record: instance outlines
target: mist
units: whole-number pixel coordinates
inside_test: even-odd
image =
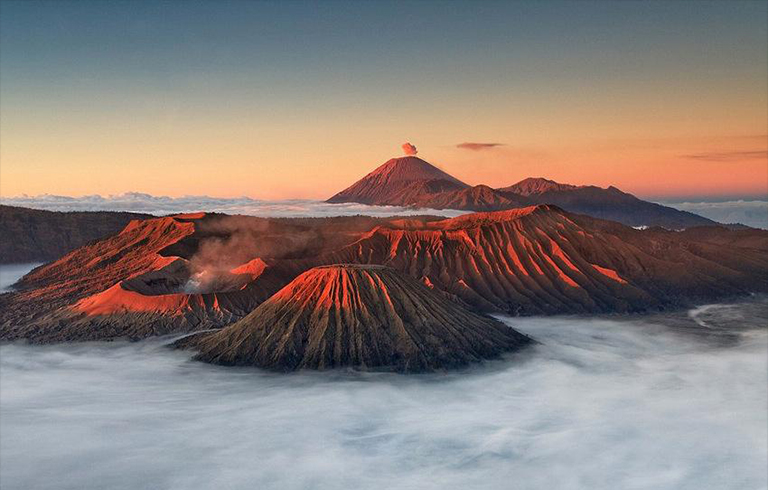
[[[695,213],[721,223],[739,223],[755,228],[768,229],[768,201],[764,200],[738,200],[734,201],[716,201],[694,202],[660,202],[661,204],[673,207],[681,210]]]
[[[286,489],[389,488],[558,489],[765,489],[768,430],[767,312],[765,302],[713,306],[671,316],[591,319],[567,317],[502,320],[542,342],[518,356],[455,373],[412,376],[339,371],[282,375],[257,370],[211,366],[191,360],[190,353],[166,349],[169,338],[133,343],[98,343],[47,346],[9,345],[0,346],[0,484],[3,489]]]
[[[22,277],[36,267],[43,264],[39,263],[23,263],[19,264],[4,264],[0,265],[0,293],[11,291],[11,286],[18,281]]]
[[[445,210],[391,206],[379,206],[354,203],[337,203],[333,204],[322,201],[303,199],[275,200],[262,200],[245,197],[233,198],[221,198],[206,196],[185,196],[179,197],[157,196],[143,193],[132,192],[106,196],[94,195],[75,197],[52,195],[5,197],[0,198],[1,204],[53,211],[121,211],[163,215],[204,211],[211,212],[266,217],[322,217],[362,215],[383,217],[397,215],[409,215],[428,214],[440,216],[453,217],[469,213],[469,211]]]

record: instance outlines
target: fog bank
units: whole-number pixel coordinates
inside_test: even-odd
[[[123,194],[106,196],[94,195],[75,197],[52,195],[22,196],[0,198],[0,204],[18,206],[53,211],[122,211],[163,215],[204,211],[231,214],[237,214],[266,217],[320,217],[353,215],[384,216],[427,214],[451,217],[466,214],[468,211],[420,209],[392,206],[373,206],[355,203],[330,204],[323,201],[301,199],[279,200],[259,200],[246,197],[232,198],[219,198],[207,196],[185,196],[179,197],[157,196],[133,192]]]
[[[762,200],[737,200],[735,201],[709,202],[662,202],[662,204],[700,215],[721,223],[738,223],[757,228],[768,229],[768,201]]]
[[[520,356],[454,374],[414,376],[334,372],[279,375],[258,370],[217,367],[191,361],[188,353],[167,350],[158,339],[137,343],[97,343],[62,346],[0,346],[0,485],[4,489],[288,489],[389,488],[556,489],[765,489],[768,428],[766,304],[712,306],[686,315],[624,319],[551,318],[505,319],[511,325],[543,342]]]
[[[9,291],[10,287],[22,277],[33,269],[42,264],[38,263],[24,263],[20,264],[4,264],[0,265],[0,293]]]

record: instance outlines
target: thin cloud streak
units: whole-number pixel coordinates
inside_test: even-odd
[[[473,151],[479,151],[491,149],[502,146],[506,146],[505,144],[499,143],[489,143],[467,142],[456,144],[456,148],[461,149]]]
[[[711,152],[682,155],[683,158],[703,161],[716,162],[736,162],[745,160],[760,159],[764,159],[768,158],[768,150],[748,150],[744,151]]]

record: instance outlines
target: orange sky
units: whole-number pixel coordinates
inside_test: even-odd
[[[448,10],[429,2],[324,4],[276,3],[131,3],[84,2],[69,4],[23,2],[4,5],[0,37],[0,196],[23,194],[104,195],[134,191],[162,195],[246,196],[265,199],[327,198],[401,152],[400,145],[407,140],[418,146],[419,156],[471,184],[508,185],[531,175],[574,184],[612,185],[641,196],[767,195],[768,191],[768,5],[761,2],[722,3],[656,2],[491,2],[478,9],[474,2],[458,3]],[[454,147],[463,142],[504,144],[478,152]]]
[[[396,129],[386,131],[386,137],[369,145],[345,142],[343,136],[305,135],[294,143],[260,131],[262,138],[249,137],[249,131],[233,129],[226,134],[211,134],[184,139],[183,135],[153,139],[137,133],[134,144],[124,146],[122,137],[111,137],[107,131],[87,138],[72,132],[58,141],[41,144],[45,138],[3,134],[0,150],[0,193],[4,196],[47,193],[78,196],[97,193],[105,195],[134,191],[163,195],[203,194],[224,197],[245,196],[264,199],[309,198],[324,199],[353,182],[386,160],[401,154],[400,143],[407,139],[417,145],[420,156],[470,184],[484,183],[498,188],[533,175],[574,184],[612,185],[641,196],[668,197],[768,194],[768,136],[755,134],[738,136],[655,138],[553,138],[551,142],[515,143],[515,138],[462,138],[457,134],[451,139],[430,133],[420,140],[416,131],[403,137]],[[505,145],[477,151],[455,148],[455,143],[472,140],[501,143]]]

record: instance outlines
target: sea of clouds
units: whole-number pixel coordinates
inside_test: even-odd
[[[42,264],[38,263],[32,264],[6,264],[0,265],[0,293],[9,291],[9,287],[15,283],[31,270]]]
[[[52,195],[22,196],[6,198],[0,198],[0,204],[55,211],[124,211],[160,215],[204,211],[267,217],[334,216],[359,215],[380,216],[428,214],[452,217],[467,213],[466,211],[419,209],[393,206],[372,206],[354,203],[329,204],[323,201],[301,199],[279,200],[259,200],[246,197],[232,198],[218,198],[206,196],[185,196],[179,197],[157,196],[133,192],[123,194],[106,196],[94,195],[74,197]]]
[[[301,216],[337,216],[361,214],[375,216],[429,214],[453,217],[466,213],[466,211],[419,209],[391,206],[371,206],[354,203],[332,204],[322,201],[302,199],[280,200],[259,200],[246,197],[232,198],[218,198],[206,196],[186,196],[178,197],[158,196],[142,193],[131,192],[123,194],[106,196],[96,195],[73,197],[44,194],[34,196],[0,197],[0,204],[3,204],[55,211],[125,211],[158,215],[203,211],[260,216],[296,217]],[[741,223],[749,226],[768,229],[768,200],[736,200],[721,202],[660,202],[665,205],[698,214],[722,223]]]
[[[211,366],[191,360],[189,353],[169,350],[163,340],[43,346],[0,345],[0,485],[5,490],[170,489],[174,490],[231,489],[443,489],[448,488],[546,490],[716,489],[751,490],[768,486],[768,333],[763,305],[716,305],[691,312],[693,317],[503,319],[510,325],[538,339],[542,344],[510,358],[458,373],[414,376],[334,372],[281,375],[258,370]]]
[[[768,229],[768,201],[760,200],[736,200],[734,201],[710,202],[661,202],[661,204],[700,215],[721,223],[738,223],[757,228]]]

